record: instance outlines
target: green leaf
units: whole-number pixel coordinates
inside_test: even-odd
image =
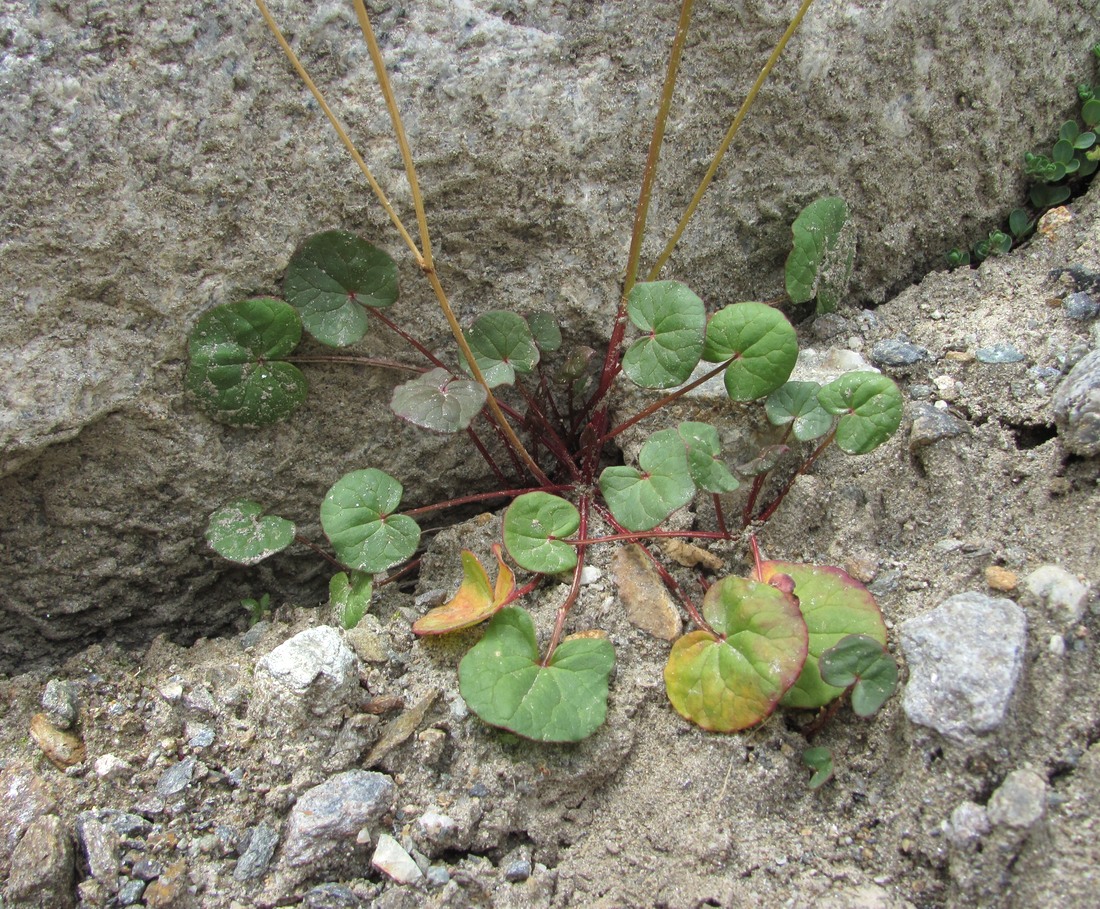
[[[797,381],[786,383],[769,395],[764,406],[768,419],[775,426],[785,426],[792,423],[792,433],[797,440],[805,442],[820,438],[832,427],[833,417],[821,407],[817,397],[821,386],[814,382],[802,382]]]
[[[540,355],[527,321],[517,314],[505,311],[493,311],[485,314],[476,319],[466,335],[469,344],[479,368],[490,388],[514,384],[516,372],[528,374],[539,361]],[[463,362],[463,367],[469,371],[468,363]]]
[[[1034,226],[1026,210],[1022,208],[1017,208],[1010,213],[1009,220],[1009,228],[1011,233],[1016,239],[1020,239],[1028,233]]]
[[[355,343],[365,335],[369,322],[367,308],[388,308],[398,298],[397,267],[389,255],[349,232],[334,230],[314,235],[307,239],[291,258],[284,282],[284,292],[288,302],[300,312],[304,326],[316,339],[327,345],[340,347]]]
[[[1064,165],[1068,169],[1074,157],[1074,148],[1072,143],[1064,139],[1060,139],[1054,146],[1051,154],[1052,159],[1055,163]]]
[[[510,606],[498,613],[489,624],[483,639],[468,652],[459,665],[460,692],[470,709],[485,722],[527,738],[545,742],[575,742],[590,736],[606,719],[609,675],[614,663],[614,649],[608,640],[597,638],[567,639],[557,646],[547,666],[541,664],[532,620],[524,610]]]
[[[635,284],[628,298],[628,313],[632,324],[649,335],[634,342],[623,357],[622,367],[627,376],[638,385],[648,388],[670,388],[681,384],[689,378],[702,353],[706,320],[705,305],[690,289],[674,280]]]
[[[1080,133],[1079,125],[1073,121],[1065,121],[1059,129],[1059,140],[1064,140],[1073,143]]]
[[[856,371],[845,374],[822,388],[817,396],[821,406],[829,413],[840,416],[836,432],[836,444],[848,454],[866,454],[886,441],[896,432],[900,425],[903,409],[903,399],[895,383],[886,376],[874,372]]]
[[[546,312],[536,312],[526,318],[531,332],[540,351],[544,353],[550,353],[558,350],[562,343],[562,336],[557,319],[553,314]]]
[[[802,757],[804,764],[815,772],[808,783],[810,790],[816,790],[834,776],[834,763],[831,749],[824,747],[811,747],[804,751]]]
[[[771,714],[788,688],[798,677],[807,653],[806,625],[793,598],[769,585],[738,577],[727,577],[710,587],[704,599],[703,614],[717,636],[701,630],[682,636],[672,648],[664,673],[668,697],[679,714],[703,728],[719,732],[734,732],[756,724]]]
[[[213,418],[233,426],[261,426],[288,418],[305,398],[307,387],[305,378],[295,366],[279,360],[292,352],[300,341],[302,329],[297,313],[286,303],[269,297],[218,306],[197,321],[189,339],[189,363],[186,386],[202,409]]]
[[[799,215],[792,226],[793,245],[785,266],[787,293],[794,303],[804,303],[817,296],[817,313],[833,312],[845,292],[850,278],[856,242],[854,229],[850,225],[848,207],[840,197],[826,197],[809,204]]]
[[[857,634],[844,637],[834,646],[822,652],[819,659],[819,667],[822,678],[826,683],[845,689],[852,686],[851,699],[852,709],[860,717],[871,717],[896,690],[898,679],[898,668],[895,659],[879,641],[866,635]]]
[[[364,572],[354,571],[349,574],[345,572],[338,572],[330,579],[329,590],[329,607],[333,609],[342,628],[349,630],[357,626],[369,608],[373,590],[373,575]]]
[[[1065,186],[1048,186],[1040,184],[1031,187],[1029,194],[1030,199],[1035,207],[1041,210],[1060,205],[1070,197],[1070,189]]]
[[[761,448],[756,456],[750,460],[736,466],[737,473],[744,477],[756,476],[771,470],[777,465],[782,457],[791,450],[788,445],[774,445]]]
[[[1079,151],[1083,151],[1093,147],[1096,142],[1096,134],[1090,130],[1079,134],[1074,141],[1074,148]]]
[[[395,388],[391,400],[391,410],[400,417],[422,428],[445,433],[456,432],[466,429],[485,404],[487,396],[482,386],[471,380],[456,377],[444,368],[435,368]]]
[[[779,311],[760,303],[744,302],[725,307],[712,316],[707,326],[703,358],[709,362],[721,362],[733,358],[725,373],[724,379],[727,392],[733,401],[751,401],[767,395],[787,381],[794,367],[798,352],[796,331]]]
[[[494,543],[492,550],[498,561],[499,568],[495,589],[490,583],[488,574],[475,555],[467,549],[462,551],[463,580],[457,593],[446,603],[431,610],[415,622],[412,627],[413,632],[418,635],[441,634],[464,629],[480,623],[494,614],[515,598],[515,575],[502,559],[500,546]]]
[[[698,488],[710,493],[726,493],[736,490],[740,484],[720,459],[720,443],[717,431],[714,427],[706,423],[687,421],[679,424],[677,431],[687,450],[688,469],[691,477]]]
[[[294,523],[286,519],[272,515],[264,515],[263,505],[252,501],[240,500],[229,503],[210,515],[204,538],[218,554],[232,561],[247,565],[258,563],[269,556],[284,549],[294,541],[296,530]]]
[[[886,639],[885,623],[872,595],[865,587],[838,568],[769,561],[762,563],[762,581],[770,582],[779,575],[787,575],[794,580],[794,593],[807,626],[809,638],[809,652],[798,680],[785,695],[781,704],[787,707],[814,709],[826,705],[843,693],[843,689],[826,683],[821,677],[818,665],[819,655],[848,635],[864,634],[885,645]]]
[[[570,544],[562,541],[576,533],[580,525],[580,515],[576,508],[568,501],[552,494],[541,492],[531,492],[517,497],[504,513],[503,536],[506,548],[517,564],[530,571],[551,574],[573,569],[577,561],[576,549]]]
[[[330,488],[321,505],[320,515],[323,530],[335,548],[337,557],[345,565],[363,572],[377,573],[408,560],[416,551],[420,538],[420,529],[413,519],[405,515],[393,514],[400,502],[404,490],[397,480],[380,470],[367,469],[349,472]]]
[[[1091,129],[1100,125],[1100,99],[1092,98],[1086,101],[1082,107],[1082,118],[1086,125]]]
[[[685,443],[674,427],[654,434],[644,444],[639,454],[639,470],[628,466],[614,466],[604,469],[599,480],[600,489],[615,518],[629,530],[644,531],[656,527],[676,509],[688,503],[694,495],[695,487],[689,468]]]

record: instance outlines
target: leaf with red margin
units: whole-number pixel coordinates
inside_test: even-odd
[[[816,709],[829,703],[841,695],[844,689],[829,685],[820,677],[819,660],[821,654],[850,634],[864,634],[885,646],[887,640],[885,622],[874,598],[864,586],[839,568],[767,560],[761,564],[762,581],[769,583],[778,576],[787,575],[794,580],[794,594],[797,599],[809,633],[809,653],[799,678],[782,699],[781,705],[785,707]]]
[[[500,545],[494,544],[492,550],[498,561],[499,569],[495,589],[491,586],[487,572],[475,555],[467,550],[462,550],[463,581],[455,596],[448,602],[431,610],[414,623],[412,630],[419,635],[437,635],[464,629],[479,623],[490,617],[512,601],[516,588],[514,573],[503,561]]]

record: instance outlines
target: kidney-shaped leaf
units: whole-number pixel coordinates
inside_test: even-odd
[[[717,430],[709,424],[691,421],[686,421],[678,424],[677,431],[686,448],[690,475],[697,487],[711,493],[724,493],[733,491],[738,488],[739,482],[719,458],[720,450],[720,442]]]
[[[771,393],[766,400],[765,407],[769,421],[776,426],[791,425],[791,431],[795,438],[804,442],[819,438],[831,428],[834,417],[819,404],[817,396],[821,386],[814,382],[789,381]]]
[[[807,628],[794,599],[769,585],[738,577],[727,577],[710,587],[704,600],[703,613],[719,638],[706,631],[694,631],[677,640],[665,668],[666,691],[674,707],[681,715],[703,728],[719,732],[734,732],[756,724],[771,714],[786,691],[798,677],[807,653]]]
[[[435,368],[395,388],[391,400],[391,410],[400,417],[420,427],[435,431],[448,433],[464,430],[479,413],[487,398],[484,388],[471,380],[456,377],[444,368]]]
[[[366,333],[369,322],[367,307],[386,308],[396,301],[398,294],[396,265],[389,255],[349,232],[334,230],[314,235],[307,239],[291,258],[284,282],[284,292],[288,302],[300,312],[304,326],[318,341],[331,346],[347,346],[360,340]]]
[[[552,574],[572,569],[577,564],[576,548],[562,540],[575,534],[580,525],[580,515],[573,504],[557,496],[542,492],[531,492],[517,497],[505,512],[503,523],[503,536],[506,548],[517,564],[530,571]]]
[[[646,531],[656,527],[676,509],[688,503],[696,491],[689,469],[686,445],[674,427],[657,433],[647,440],[639,454],[639,470],[628,466],[614,466],[604,469],[599,480],[600,489],[616,520],[629,530]]]
[[[397,480],[380,470],[367,469],[349,472],[331,487],[322,503],[320,513],[323,530],[335,549],[339,560],[350,567],[366,572],[377,573],[405,561],[411,557],[419,544],[420,529],[413,519],[405,515],[393,514],[400,502],[404,490]]]
[[[892,380],[882,374],[866,371],[848,372],[824,386],[818,393],[818,399],[822,407],[831,414],[840,415],[835,440],[838,447],[850,454],[866,454],[892,437],[900,425],[903,409],[903,400],[900,392]]]
[[[660,281],[636,284],[628,297],[628,315],[635,326],[648,334],[634,342],[623,357],[622,366],[627,376],[638,385],[648,388],[667,388],[679,385],[686,381],[699,361],[702,352],[706,322],[705,305],[690,289],[676,281]]]
[[[302,328],[298,314],[286,303],[269,297],[218,306],[196,322],[189,339],[189,367],[186,380],[188,389],[206,413],[215,419],[236,426],[262,426],[286,419],[304,400],[307,388],[305,379],[297,367],[279,360],[291,353],[300,341]]]
[[[840,197],[827,197],[815,201],[806,206],[792,225],[792,249],[785,266],[787,292],[793,302],[801,303],[817,297],[819,313],[833,311],[846,290],[851,272],[855,248],[855,231],[850,225],[848,207]]]
[[[460,691],[469,708],[488,724],[506,729],[526,738],[547,742],[570,742],[582,740],[592,734],[606,719],[609,675],[614,663],[614,648],[608,640],[596,637],[566,639],[557,647],[546,667],[541,664],[532,620],[524,610],[510,606],[498,613],[491,621],[482,640],[466,654],[459,666]]]
[[[295,525],[289,520],[273,515],[264,515],[263,505],[252,501],[242,500],[227,504],[213,513],[208,520],[205,537],[210,546],[220,555],[235,562],[247,565],[255,564],[273,554],[286,548],[295,538]]]
[[[500,566],[495,587],[491,586],[487,572],[475,555],[467,550],[462,550],[463,580],[455,596],[446,603],[431,610],[415,622],[412,627],[413,632],[419,635],[442,634],[470,627],[492,616],[513,598],[516,588],[514,574],[503,560],[499,545],[494,544],[493,551]]]
[[[850,635],[843,638],[834,646],[824,651],[819,658],[819,667],[822,678],[826,683],[845,689],[852,685],[851,698],[852,709],[860,717],[871,717],[895,691],[898,679],[898,668],[895,659],[880,642],[866,635]]]
[[[821,678],[818,662],[822,653],[850,634],[864,634],[885,645],[886,631],[884,620],[874,598],[863,585],[838,568],[770,561],[761,564],[762,580],[769,582],[778,575],[789,575],[794,581],[794,591],[809,632],[809,654],[798,680],[783,699],[783,707],[814,709],[827,704],[843,693],[843,688],[830,685]]]
[[[794,367],[798,353],[796,332],[782,313],[761,303],[745,302],[724,307],[712,316],[707,326],[703,358],[709,362],[720,362],[733,358],[725,373],[725,386],[731,399],[737,401],[752,401],[766,395],[786,382]]]
[[[477,319],[466,334],[467,340],[480,370],[490,388],[513,384],[517,372],[525,374],[531,372],[540,359],[539,349],[526,320],[517,314],[505,311],[496,311],[483,314]]]

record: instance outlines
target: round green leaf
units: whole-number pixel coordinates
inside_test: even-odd
[[[398,294],[396,265],[389,255],[349,232],[334,230],[314,235],[307,239],[291,258],[284,282],[284,292],[288,301],[300,312],[304,326],[318,341],[331,346],[347,346],[360,340],[366,333],[369,322],[367,307],[387,308],[396,301]]]
[[[819,667],[822,678],[826,683],[845,689],[852,685],[851,699],[852,709],[860,717],[871,717],[895,691],[898,679],[898,668],[895,659],[879,641],[862,634],[845,636],[834,646],[822,652],[819,659]]]
[[[504,311],[495,311],[484,314],[477,319],[466,334],[467,340],[478,366],[490,388],[514,384],[516,372],[529,374],[539,361],[540,355],[527,321],[519,315]],[[468,365],[464,362],[462,366],[468,370]]]
[[[691,421],[685,421],[677,426],[677,431],[686,448],[690,476],[698,488],[710,493],[725,493],[733,491],[738,488],[739,482],[720,459],[720,443],[717,430],[709,424]]]
[[[377,573],[408,560],[416,551],[420,537],[420,528],[411,517],[393,514],[400,502],[403,490],[399,482],[381,470],[367,469],[348,473],[330,488],[322,503],[320,513],[323,530],[335,548],[338,559],[346,565],[363,572]]]
[[[845,452],[851,454],[866,454],[886,441],[896,432],[900,425],[903,409],[903,399],[895,383],[884,375],[872,372],[858,371],[845,374],[824,386],[818,393],[818,401],[825,410],[834,415],[840,415],[836,433],[836,444]]]
[[[218,306],[197,321],[189,339],[190,361],[186,381],[187,389],[210,417],[235,426],[261,426],[288,418],[305,398],[307,387],[305,378],[297,367],[279,360],[294,350],[301,338],[301,322],[295,310],[284,302],[268,297]]]
[[[527,321],[538,348],[544,353],[550,353],[558,350],[562,343],[562,337],[557,318],[550,312],[537,312],[528,316]]]
[[[826,197],[809,204],[799,215],[792,226],[792,249],[785,266],[786,288],[792,302],[801,303],[817,297],[817,313],[832,312],[845,292],[850,278],[856,242],[855,233],[850,224],[848,208],[844,200],[838,197]]]
[[[391,410],[400,417],[420,427],[440,432],[450,433],[466,429],[485,404],[487,397],[484,388],[476,382],[456,377],[444,368],[435,368],[395,388],[391,400]]]
[[[503,538],[508,551],[517,564],[530,571],[553,574],[574,568],[577,561],[576,549],[570,544],[562,541],[576,533],[580,525],[580,515],[576,508],[568,501],[552,494],[541,492],[531,492],[517,497],[505,512],[503,524]]]
[[[635,284],[628,298],[628,314],[635,327],[649,334],[634,342],[623,357],[622,367],[627,376],[638,385],[648,388],[667,388],[679,385],[686,381],[699,361],[703,346],[706,323],[704,303],[686,286],[672,280]]]
[[[269,556],[286,548],[294,540],[296,531],[292,521],[273,515],[264,515],[263,505],[252,501],[242,500],[227,504],[213,513],[208,520],[205,537],[210,546],[220,555],[237,563],[248,565],[258,563]]]
[[[807,653],[807,627],[794,599],[769,585],[737,577],[727,577],[709,588],[703,603],[703,615],[719,637],[698,630],[681,637],[674,645],[664,671],[667,693],[675,709],[685,718],[710,731],[733,732],[755,725],[771,714],[786,691],[798,677]]]
[[[1084,103],[1082,107],[1082,118],[1087,126],[1091,128],[1100,126],[1100,99],[1092,98]]]
[[[737,401],[753,401],[778,388],[789,378],[797,359],[797,337],[794,329],[779,311],[760,303],[747,302],[727,306],[712,316],[707,326],[703,358],[709,362],[720,362],[734,358],[725,373],[725,386],[731,399]]]
[[[614,649],[608,640],[597,638],[566,639],[555,650],[548,665],[541,665],[532,619],[524,610],[508,606],[491,620],[482,640],[468,652],[459,665],[460,692],[470,709],[488,724],[506,729],[526,738],[547,742],[574,742],[588,737],[606,720],[608,679],[614,663]]]
[[[661,431],[650,437],[643,446],[639,455],[640,470],[627,466],[608,467],[602,473],[599,480],[600,489],[616,520],[629,530],[644,531],[656,527],[676,509],[688,503],[696,491],[689,468],[685,442],[674,428]]]
[[[833,417],[819,405],[817,394],[821,387],[816,382],[787,382],[768,396],[765,405],[768,420],[777,427],[792,424],[792,433],[796,439],[803,442],[816,439],[824,435],[833,425]]]
[[[834,775],[834,763],[831,749],[824,747],[811,747],[804,751],[802,757],[804,763],[814,772],[808,785],[811,790],[819,788]]]
[[[837,568],[768,561],[761,565],[763,581],[769,581],[777,575],[789,575],[794,581],[794,593],[807,626],[809,637],[809,653],[800,676],[783,699],[782,704],[787,707],[814,709],[825,705],[841,695],[845,689],[826,683],[821,677],[817,661],[823,652],[850,634],[864,634],[885,646],[886,632],[884,620],[873,597],[862,584]]]

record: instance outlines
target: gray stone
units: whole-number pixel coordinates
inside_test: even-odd
[[[68,730],[74,727],[79,716],[79,700],[77,686],[70,680],[51,679],[46,685],[41,702],[47,717],[54,726],[63,730]]]
[[[989,833],[991,829],[990,821],[986,808],[968,800],[958,805],[953,811],[947,826],[948,836],[953,846],[962,849],[972,849],[980,842],[981,838]]]
[[[1080,360],[1056,389],[1052,402],[1054,417],[1064,445],[1071,452],[1086,457],[1100,455],[1100,350],[1094,350]]]
[[[988,808],[989,820],[996,826],[1024,829],[1030,828],[1043,818],[1046,810],[1047,792],[1047,782],[1043,777],[1031,770],[1024,769],[1012,771],[990,798]]]
[[[912,365],[930,358],[929,350],[900,339],[889,339],[877,342],[871,349],[871,361],[879,366],[900,367]]]
[[[277,832],[266,824],[261,823],[251,830],[247,846],[238,860],[233,872],[234,879],[242,882],[262,877],[266,871],[279,840]]]
[[[511,883],[515,883],[526,881],[531,875],[533,869],[531,861],[527,859],[522,859],[509,862],[505,868],[504,873],[505,880]]]
[[[79,813],[77,817],[76,827],[79,837],[82,825],[91,820],[107,825],[121,837],[131,837],[143,835],[149,833],[152,828],[150,822],[140,815],[129,812],[113,809],[97,809]]]
[[[63,822],[56,815],[48,814],[37,818],[29,825],[12,854],[11,865],[6,888],[6,898],[11,901],[12,909],[71,909],[75,904],[75,869],[73,844]]]
[[[77,831],[83,853],[86,859],[91,875],[102,883],[109,892],[114,892],[118,888],[121,865],[121,843],[119,834],[109,825],[86,814],[82,814],[79,819]]]
[[[1081,321],[1088,321],[1100,315],[1100,304],[1089,293],[1082,291],[1077,291],[1066,296],[1063,301],[1063,310],[1070,319]]]
[[[359,770],[351,770],[337,775],[302,794],[291,811],[286,829],[282,856],[290,866],[300,866],[321,861],[340,848],[354,845],[356,837],[361,829],[376,822],[388,811],[392,809],[396,788],[389,777],[379,773]]]
[[[255,703],[263,713],[273,711],[292,714],[304,711],[316,715],[328,714],[348,703],[358,687],[358,660],[337,630],[329,626],[321,626],[301,632],[277,647],[258,661],[255,676]]]
[[[430,887],[441,887],[446,885],[452,879],[445,866],[440,865],[431,865],[425,873],[425,878]]]
[[[119,905],[123,907],[139,903],[146,887],[146,882],[139,879],[131,879],[127,878],[120,883],[117,894],[117,900]]]
[[[359,909],[362,903],[352,890],[343,884],[333,883],[326,883],[317,886],[308,891],[300,904],[303,909]]]
[[[48,791],[42,780],[27,767],[16,764],[0,771],[0,817],[5,821],[0,827],[0,861],[6,861],[31,823],[41,816],[55,812],[58,805]]]
[[[167,798],[184,791],[191,782],[194,776],[197,763],[196,758],[188,757],[170,767],[162,773],[156,785],[156,793],[163,798]]]
[[[975,357],[979,362],[987,364],[1009,364],[1023,361],[1026,357],[1014,347],[1008,344],[995,344],[990,346],[978,348],[975,353]]]
[[[1026,605],[1038,605],[1048,610],[1051,619],[1060,625],[1067,626],[1080,622],[1084,615],[1090,589],[1062,566],[1052,565],[1043,565],[1027,575],[1022,582],[1023,595],[1022,602]]]
[[[273,293],[294,245],[319,227],[354,227],[397,254],[400,245],[257,17],[217,0],[190,3],[8,0],[3,6],[0,210],[8,214],[0,283],[13,291],[1,318],[0,368],[0,511],[7,519],[0,574],[5,580],[0,671],[106,636],[134,645],[165,630],[185,636],[231,627],[255,583],[200,544],[207,515],[222,503],[266,487],[277,470],[285,513],[312,514],[338,463],[387,466],[424,502],[456,495],[481,476],[467,448],[386,417],[393,376],[327,374],[300,415],[273,431],[224,430],[201,417],[181,393],[185,337],[200,312],[251,293]],[[1025,180],[1018,167],[1004,167],[1005,150],[1035,147],[1037,112],[1064,112],[1093,38],[1072,6],[973,7],[948,0],[898,0],[897,5],[828,3],[814,9],[792,41],[741,133],[716,182],[676,259],[706,301],[751,299],[761,287],[778,287],[793,214],[815,194],[836,191],[847,197],[862,239],[852,297],[877,301],[933,266],[947,224],[977,224],[1017,203]],[[493,0],[425,0],[381,6],[374,21],[389,58],[401,61],[395,87],[418,162],[447,285],[464,314],[488,285],[500,288],[499,307],[553,309],[585,341],[605,333],[616,301],[629,222],[676,12],[661,0],[622,4],[501,4]],[[789,10],[756,1],[740,16],[721,4],[697,8],[684,91],[663,156],[652,231],[659,237],[706,149],[713,148]],[[385,118],[350,11],[319,15],[310,4],[291,4],[285,25],[349,126]],[[268,564],[273,594],[305,602],[318,597],[312,554],[289,552]],[[434,350],[447,336],[442,319],[420,301],[425,285],[403,256],[404,320]],[[372,130],[366,151],[384,184],[400,187],[399,163],[386,136]],[[344,416],[352,395],[372,417],[374,433]]]
[[[478,800],[463,795],[450,807],[446,814],[434,809],[427,810],[418,818],[414,826],[414,836],[417,843],[429,855],[435,857],[445,851],[452,850],[464,851],[469,847],[475,828],[482,815],[482,809]]]
[[[912,421],[909,439],[909,449],[913,451],[928,445],[964,434],[969,430],[967,424],[950,413],[925,403],[912,406]]]
[[[933,610],[900,625],[900,638],[909,668],[909,679],[902,698],[905,712],[911,722],[930,727],[961,744],[969,744],[1000,727],[1021,673],[1027,638],[1027,618],[1022,609],[1010,600],[969,592],[952,596]]]

